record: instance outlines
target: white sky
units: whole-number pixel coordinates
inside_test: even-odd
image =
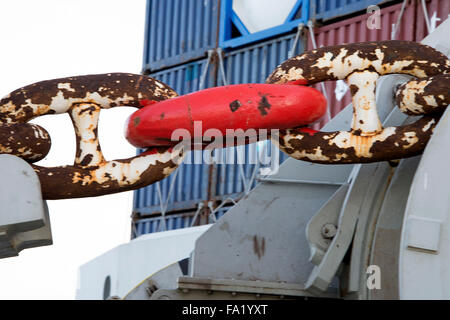
[[[47,79],[76,75],[115,72],[141,72],[145,17],[145,0],[1,0],[0,5],[0,97],[24,85]],[[132,192],[93,198],[69,200],[48,201],[54,245],[50,246],[25,250],[17,257],[0,260],[0,299],[75,299],[77,272],[79,266],[121,243],[128,242],[130,235],[130,217],[132,206]],[[133,109],[128,107],[102,111],[99,128],[100,142],[106,159],[124,158],[135,155],[135,150],[123,137],[124,122]],[[48,156],[39,164],[47,166],[53,166],[73,163],[75,149],[73,129],[68,115],[52,115],[39,118],[32,122],[41,124],[51,134],[52,148]]]

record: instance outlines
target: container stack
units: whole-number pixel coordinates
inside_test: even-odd
[[[450,0],[416,0],[394,1],[358,0],[337,1],[331,0],[305,0],[289,1],[293,7],[286,11],[286,19],[281,25],[255,31],[245,25],[245,19],[234,11],[233,0],[147,0],[146,25],[143,73],[160,80],[172,87],[180,95],[215,86],[246,83],[263,83],[274,68],[289,57],[317,47],[357,42],[386,40],[390,39],[420,41],[434,28],[447,18],[450,12]],[[187,227],[214,222],[253,188],[268,167],[273,168],[274,160],[280,163],[288,157],[267,141],[240,147],[220,149],[216,151],[222,161],[212,164],[204,163],[202,151],[192,151],[177,171],[162,181],[136,191],[134,196],[133,223],[133,238],[144,234]],[[328,82],[316,87],[325,93],[328,101],[329,116],[333,117],[351,102],[348,88],[344,82]],[[249,154],[265,154],[272,160],[270,164],[250,161]],[[325,117],[313,128],[320,129],[330,117]],[[275,9],[268,7],[268,12]]]

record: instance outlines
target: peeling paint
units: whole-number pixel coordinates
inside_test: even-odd
[[[150,148],[141,155],[127,159],[106,161],[103,156],[98,138],[98,122],[101,109],[122,106],[141,107],[139,100],[144,99],[154,101],[160,101],[178,96],[170,87],[152,78],[141,75],[118,73],[71,77],[40,82],[15,90],[0,101],[0,152],[13,154],[33,162],[42,158],[48,153],[51,144],[49,135],[43,128],[26,122],[36,117],[47,114],[69,113],[76,132],[76,154],[73,166],[48,167],[32,165],[39,177],[44,199],[61,199],[97,196],[136,189],[161,180],[173,172],[179,164],[184,155],[180,155],[170,148]]]
[[[275,84],[292,83],[304,79],[310,84],[331,80],[347,80],[350,84],[353,106],[352,127],[350,131],[320,132],[311,133],[301,128],[281,130],[279,136],[271,138],[287,154],[296,159],[320,163],[364,163],[405,158],[422,153],[442,112],[449,103],[450,62],[445,55],[428,46],[414,42],[402,41],[383,41],[379,42],[368,42],[326,47],[307,52],[287,60],[275,69],[266,82]],[[399,88],[396,97],[399,108],[405,113],[426,116],[412,124],[398,127],[383,128],[376,109],[375,92],[376,81],[380,75],[396,73],[409,74],[422,79],[410,81]]]

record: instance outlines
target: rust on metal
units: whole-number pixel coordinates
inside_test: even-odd
[[[428,46],[413,42],[403,41],[380,41],[325,47],[310,51],[287,60],[275,69],[266,82],[275,84],[294,83],[300,80],[304,80],[311,84],[329,80],[347,80],[351,89],[353,108],[353,119],[350,131],[322,132],[306,132],[302,129],[289,129],[280,131],[280,135],[271,139],[285,152],[293,158],[320,163],[365,163],[410,157],[422,153],[439,118],[439,114],[431,114],[444,109],[444,104],[448,102],[448,78],[446,74],[450,73],[450,60],[440,52]],[[420,114],[430,114],[416,122],[406,126],[383,128],[376,109],[375,92],[376,81],[381,74],[408,74],[420,78],[426,78],[424,83],[421,79],[404,84],[397,96],[402,111],[420,110]]]
[[[345,79],[349,83],[353,105],[353,117],[350,131],[321,132],[303,128],[280,130],[279,136],[272,135],[271,139],[285,152],[293,158],[320,163],[364,163],[396,159],[414,156],[423,152],[441,113],[449,103],[449,87],[450,61],[444,55],[430,47],[413,42],[399,41],[382,41],[327,47],[310,51],[286,61],[275,69],[266,82],[271,83],[310,84],[328,80]],[[42,159],[50,149],[50,138],[47,132],[39,126],[27,123],[31,119],[44,115],[66,113],[70,115],[76,133],[76,153],[73,165],[48,168],[32,164],[39,177],[44,199],[60,199],[97,196],[140,188],[165,178],[175,170],[184,156],[180,149],[167,147],[150,147],[138,156],[126,159],[108,161],[104,158],[98,138],[98,122],[101,109],[122,106],[131,106],[139,108],[153,102],[166,100],[178,95],[165,84],[147,76],[123,73],[106,74],[71,77],[40,82],[15,90],[0,101],[0,153],[11,153],[32,162]],[[376,82],[380,75],[393,73],[409,74],[419,78],[402,85],[397,92],[397,101],[401,110],[406,113],[426,115],[414,123],[402,126],[383,128],[378,117],[375,98]],[[261,94],[258,109],[261,116],[270,116],[273,110],[265,95]],[[242,105],[238,99],[227,103],[226,108],[235,113]],[[255,239],[255,251],[259,257],[264,255],[265,242],[260,243]],[[130,125],[137,126],[144,120],[136,116]],[[164,119],[167,111],[163,109],[158,118]],[[190,106],[187,113],[192,121]]]
[[[280,130],[280,135],[277,137],[272,136],[272,140],[285,152],[290,156],[296,159],[312,162],[326,164],[330,163],[333,164],[367,163],[392,159],[411,157],[422,153],[427,143],[438,120],[438,117],[423,117],[413,124],[395,127],[388,127],[383,129],[380,133],[370,136],[359,136],[346,131],[324,132],[319,131],[312,133],[310,131],[304,132],[301,128],[285,130]]]
[[[9,132],[8,137],[13,137],[8,146],[1,140],[2,147],[12,149],[10,153],[21,157],[24,152],[30,154],[29,160],[36,161],[48,152],[50,141],[47,132],[39,127],[25,122],[42,115],[51,114],[69,113],[75,129],[76,137],[76,154],[73,166],[49,167],[32,165],[39,177],[44,199],[60,199],[97,196],[136,189],[161,180],[175,170],[183,156],[179,151],[169,148],[152,148],[137,156],[127,159],[106,161],[102,153],[98,139],[98,124],[100,109],[121,106],[130,106],[141,108],[141,100],[160,101],[177,96],[175,92],[165,84],[147,76],[124,73],[105,74],[71,77],[39,82],[14,91],[0,101],[0,130],[7,128],[21,129],[23,133]],[[43,142],[49,142],[43,145],[41,150],[36,148],[28,150],[34,144]],[[27,140],[25,148],[22,152],[15,141],[19,141],[21,145]],[[42,140],[30,140],[33,133]]]
[[[405,113],[411,115],[421,115],[444,111],[446,107],[450,104],[450,74],[445,74],[432,77],[413,80],[406,83],[399,87],[396,94],[396,101],[399,108]]]
[[[49,152],[51,145],[51,140],[47,131],[40,126],[34,124],[22,123],[18,123],[14,124],[0,124],[0,153],[15,155],[22,158],[27,161],[32,162],[38,161],[44,158]]]
[[[84,166],[80,165],[53,167],[50,168],[32,165],[39,177],[44,199],[60,199],[89,197],[109,194],[141,188],[165,178],[175,170],[178,164],[171,159],[172,152],[167,148],[160,148],[152,149],[136,157],[105,162],[92,166]]]
[[[414,42],[394,40],[390,41],[366,42],[324,47],[307,52],[287,60],[277,67],[267,79],[266,83],[282,84],[303,79],[311,83],[316,83],[331,80],[345,80],[352,72],[368,70],[374,71],[381,75],[401,73],[408,74],[421,78],[450,72],[450,62],[444,54],[428,46]]]

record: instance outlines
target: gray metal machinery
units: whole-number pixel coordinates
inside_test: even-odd
[[[4,154],[0,154],[0,175],[4,183],[0,184],[0,197],[2,205],[0,207],[0,259],[15,256],[24,249],[48,245],[52,245],[52,238],[49,218],[47,204],[42,198],[40,184],[38,177],[33,168],[24,160],[15,156]]]
[[[147,278],[127,295],[124,299],[268,299],[291,298],[308,296],[353,299],[450,299],[450,171],[448,167],[450,160],[450,110],[446,109],[423,155],[397,161],[350,165],[321,165],[290,159],[284,162],[277,174],[259,179],[261,183],[199,238],[190,257],[188,271],[183,273],[179,263],[172,264]],[[394,92],[397,86],[411,78],[401,75],[382,76],[377,85],[377,107],[384,126],[395,126],[415,121],[414,117],[407,117],[394,106]],[[432,34],[422,41],[448,55],[450,51],[450,19],[446,19]],[[352,108],[350,104],[324,127],[324,131],[339,130],[350,126]]]

